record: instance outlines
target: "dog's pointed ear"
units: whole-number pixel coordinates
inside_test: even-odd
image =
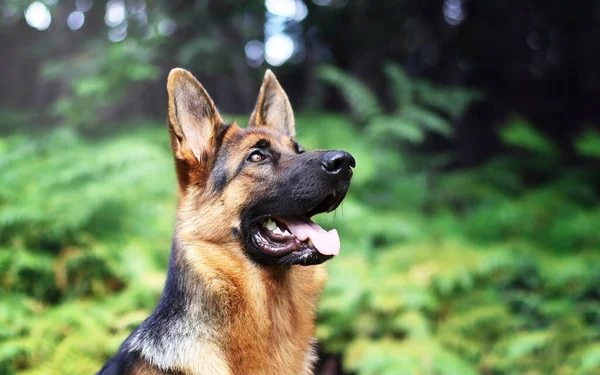
[[[292,107],[286,94],[274,75],[271,70],[267,70],[264,77],[255,109],[250,118],[249,127],[263,127],[278,131],[288,135],[293,138],[295,135],[295,122]]]
[[[167,87],[169,102],[169,130],[171,134],[171,145],[175,158],[181,161],[185,161],[190,165],[206,161],[215,147],[217,133],[224,123],[212,100],[206,91],[190,72],[184,69],[176,68],[169,73]]]

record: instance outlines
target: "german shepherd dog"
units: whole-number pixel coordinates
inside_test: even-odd
[[[254,111],[246,128],[224,123],[210,97],[198,81],[187,70],[175,69],[169,73],[167,88],[169,100],[169,130],[179,188],[176,221],[168,273],[163,293],[155,310],[122,344],[119,351],[100,371],[100,375],[233,374],[311,374],[316,356],[313,349],[316,305],[326,279],[326,271],[322,263],[336,255],[341,247],[336,230],[326,231],[310,220],[313,215],[334,210],[342,201],[349,187],[355,160],[349,153],[341,151],[306,151],[295,141],[295,121],[288,97],[271,71],[267,70]]]

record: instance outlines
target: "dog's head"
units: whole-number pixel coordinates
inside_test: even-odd
[[[287,96],[271,71],[266,72],[255,109],[246,128],[225,124],[206,91],[190,73],[181,69],[174,69],[168,77],[169,111],[169,128],[180,191],[179,220],[184,221],[187,234],[211,243],[238,243],[245,254],[260,264],[290,265],[295,264],[307,265],[323,263],[339,252],[339,238],[335,230],[326,231],[310,220],[313,215],[334,210],[342,201],[349,187],[355,160],[349,153],[341,151],[306,151],[295,141],[295,125],[293,112]]]

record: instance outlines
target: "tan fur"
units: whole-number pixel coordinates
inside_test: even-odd
[[[171,71],[168,81],[169,103],[169,127],[180,190],[175,237],[183,252],[181,261],[191,269],[204,287],[203,291],[214,304],[211,308],[219,313],[220,321],[215,343],[197,342],[197,348],[190,348],[190,352],[199,353],[197,357],[186,359],[186,365],[179,369],[184,374],[284,374],[312,374],[311,349],[315,326],[315,313],[319,295],[327,278],[324,265],[306,267],[294,266],[284,268],[261,266],[250,260],[244,252],[241,242],[232,232],[232,228],[239,228],[241,211],[254,195],[258,195],[273,175],[248,171],[240,174],[217,196],[207,188],[216,136],[223,122],[208,94],[189,72],[179,69]],[[227,168],[232,174],[250,146],[260,139],[267,139],[283,151],[292,153],[294,144],[294,124],[293,113],[286,95],[272,73],[268,70],[250,123],[251,129],[243,129],[233,124],[222,141],[229,149]],[[143,365],[134,374],[161,374],[148,365]]]

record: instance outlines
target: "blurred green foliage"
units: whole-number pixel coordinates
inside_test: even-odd
[[[577,138],[575,145],[578,152],[583,155],[591,158],[600,159],[600,132],[593,130],[587,130]]]
[[[92,41],[70,58],[46,61],[43,67],[42,76],[48,81],[56,81],[68,87],[67,94],[55,101],[50,109],[51,115],[61,119],[67,126],[92,128],[99,127],[115,115],[126,94],[135,97],[143,93],[143,87],[138,83],[157,79],[159,75],[159,69],[155,65],[152,51],[148,46],[152,41],[141,42],[135,39],[131,39],[121,43],[107,43],[103,41]],[[122,68],[127,65],[127,69]]]
[[[410,77],[399,64],[389,62],[385,64],[383,70],[389,83],[390,94],[394,101],[392,111],[385,111],[379,103],[377,94],[373,92],[363,83],[349,74],[334,66],[324,66],[320,68],[319,75],[322,79],[338,88],[346,100],[356,119],[366,124],[367,132],[376,137],[417,144],[423,143],[427,131],[446,137],[451,137],[453,133],[453,122],[459,119],[467,108],[475,101],[481,100],[483,96],[479,91],[462,88],[451,88],[435,85],[427,81]]]
[[[555,158],[559,156],[558,148],[539,131],[525,120],[520,118],[515,117],[510,121],[508,125],[501,130],[500,135],[505,144],[527,150],[535,154],[542,155],[551,158]]]
[[[593,184],[599,171],[570,168],[557,157],[550,168],[543,166],[552,143],[540,134],[532,135],[527,123],[517,118],[506,126],[505,138],[525,155],[504,156],[474,170],[424,175],[387,172],[402,170],[400,158],[378,158],[378,153],[392,152],[338,115],[303,114],[297,117],[298,137],[306,148],[343,148],[355,155],[358,165],[349,196],[338,212],[317,218],[322,225],[339,229],[343,253],[329,263],[330,277],[319,310],[317,335],[326,352],[342,354],[344,369],[361,374],[596,374],[600,369],[600,217],[599,198]],[[154,307],[162,289],[170,245],[175,204],[175,182],[166,129],[156,126],[142,126],[142,130],[122,132],[97,141],[86,140],[68,127],[40,135],[17,134],[0,139],[0,374],[93,374]],[[534,183],[525,179],[533,169],[539,175]],[[524,134],[532,139],[520,142],[515,134]]]

